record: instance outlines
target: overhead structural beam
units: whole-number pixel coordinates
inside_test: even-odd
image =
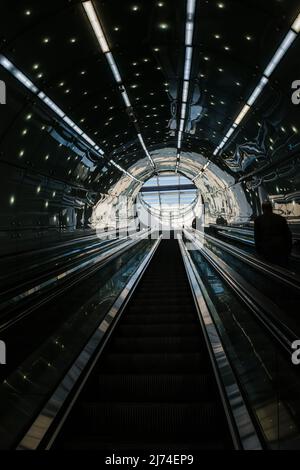
[[[162,185],[154,186],[144,186],[141,190],[142,193],[160,192],[164,192],[181,191],[193,190],[197,189],[194,184],[185,184],[181,185],[170,185],[160,186]]]

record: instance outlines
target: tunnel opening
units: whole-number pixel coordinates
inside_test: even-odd
[[[150,220],[150,224],[146,222],[148,226],[157,228],[164,231],[180,230],[185,226],[191,226],[194,219],[202,216],[202,199],[198,189],[192,181],[188,178],[179,173],[171,172],[164,172],[149,179],[145,182],[140,191],[137,198],[137,211],[140,222],[145,225],[145,220]]]

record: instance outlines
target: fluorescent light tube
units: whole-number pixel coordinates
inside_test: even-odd
[[[142,136],[139,132],[138,137],[140,142],[142,146],[153,167],[155,167],[154,161],[153,160],[147,149]]]
[[[73,130],[75,131],[80,135],[84,134],[83,133],[83,131],[76,125],[74,125]]]
[[[93,5],[92,1],[88,1],[83,3],[83,6],[90,22],[96,36],[101,48],[103,53],[106,53],[110,51],[109,47],[102,28]]]
[[[1,65],[8,71],[19,81],[28,89],[32,92],[32,93],[37,94],[39,91],[37,87],[19,70],[4,56],[0,54],[0,65]]]
[[[193,48],[191,47],[186,47],[185,63],[184,70],[184,80],[188,80],[187,81],[190,79],[191,69],[192,60]]]
[[[128,95],[126,91],[122,91],[122,97],[126,106],[127,107],[131,107],[131,103],[129,99]]]
[[[296,32],[299,33],[300,31],[300,13],[294,22],[291,28],[292,29]]]
[[[228,140],[233,133],[235,129],[236,128],[231,127],[229,131],[228,131],[226,135],[226,136]]]
[[[186,103],[188,98],[189,88],[189,83],[188,81],[184,81],[183,86],[183,90],[182,99],[183,103]]]
[[[280,47],[277,50],[275,54],[269,64],[265,70],[264,75],[268,78],[272,73],[285,54],[288,49],[294,41],[297,36],[297,35],[294,31],[290,30],[286,36]]]
[[[182,105],[181,112],[181,119],[185,119],[186,115],[186,112],[187,106],[184,102]]]
[[[65,115],[63,118],[63,119],[72,129],[75,125],[75,124],[69,117]]]
[[[178,143],[177,148],[179,149],[181,148],[182,138],[182,133],[183,132],[179,131],[178,136]]]
[[[139,132],[138,137],[140,142],[142,146],[145,151],[147,150],[142,136]]]
[[[81,137],[85,139],[91,146],[95,146],[96,145],[95,143],[87,134],[83,133]]]
[[[263,77],[260,82],[248,100],[247,103],[249,106],[252,106],[258,97],[261,93],[265,86],[268,82],[268,79],[265,77]]]
[[[186,26],[185,43],[186,46],[192,46],[193,40],[194,23],[190,21],[187,21]]]
[[[38,97],[50,108],[60,117],[63,118],[65,115],[64,111],[60,108],[48,97],[42,92],[39,92]]]
[[[235,122],[236,126],[237,124],[238,126],[243,119],[250,109],[250,107],[247,103],[243,108],[242,110],[236,119]]]
[[[188,17],[193,16],[195,13],[196,4],[196,0],[187,0],[187,13]]]
[[[115,79],[117,83],[121,83],[122,81],[118,68],[111,53],[109,51],[107,54],[106,52],[106,57],[111,69]]]

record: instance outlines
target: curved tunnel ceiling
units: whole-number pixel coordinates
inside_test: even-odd
[[[202,192],[208,193],[233,188],[233,193],[241,193],[241,188],[233,184],[243,182],[255,188],[256,182],[286,159],[296,158],[299,151],[299,111],[291,100],[291,83],[296,80],[299,67],[299,0],[242,0],[211,1],[177,0],[152,1],[96,0],[90,2],[74,0],[31,1],[3,0],[1,6],[1,77],[6,82],[8,105],[3,113],[3,128],[1,136],[2,160],[9,166],[14,163],[20,170],[20,179],[25,178],[23,169],[33,168],[44,178],[52,177],[69,185],[69,193],[84,191],[93,198],[98,192],[119,194],[125,191],[134,196],[144,181],[157,171],[178,171],[192,179]],[[282,44],[286,49],[272,69],[272,61],[282,50]],[[242,202],[246,214],[250,209]],[[40,176],[36,183],[38,192]]]

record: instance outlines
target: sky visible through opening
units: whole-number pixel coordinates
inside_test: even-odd
[[[144,185],[141,191],[143,201],[153,208],[160,211],[165,214],[170,213],[174,214],[186,209],[195,202],[198,193],[197,189],[189,179],[179,174],[168,174],[156,176],[148,180]]]

